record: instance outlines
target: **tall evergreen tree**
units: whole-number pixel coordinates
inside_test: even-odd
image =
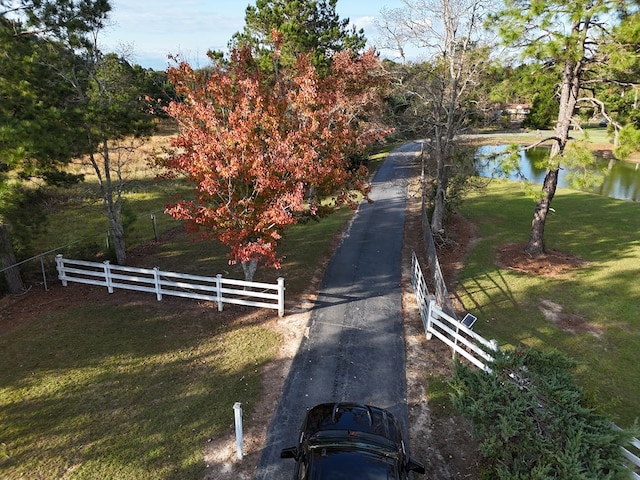
[[[107,0],[0,0],[0,40],[4,57],[0,67],[0,113],[3,121],[0,130],[0,161],[6,168],[19,172],[21,179],[39,175],[50,181],[64,179],[58,168],[78,155],[87,154],[99,180],[101,197],[113,233],[116,256],[119,264],[125,261],[125,244],[122,217],[122,152],[130,148],[121,142],[125,137],[144,135],[150,131],[152,123],[144,101],[144,86],[148,81],[145,70],[133,68],[123,59],[114,54],[104,55],[97,46],[97,35],[105,25],[110,6]],[[9,255],[1,258],[5,263],[14,264],[7,217],[3,217],[0,205],[0,240],[6,240],[0,251]],[[11,278],[7,278],[11,292],[22,288],[17,269],[13,268]],[[5,202],[15,202],[18,197],[7,193],[1,196]],[[10,185],[5,181],[2,186],[6,192]]]
[[[245,17],[246,24],[244,30],[235,34],[231,43],[235,46],[248,46],[252,49],[254,57],[260,61],[261,67],[267,71],[273,69],[272,55],[275,50],[272,31],[276,30],[283,34],[283,42],[279,46],[279,63],[284,67],[294,66],[300,54],[313,54],[313,65],[322,73],[327,73],[331,58],[335,53],[347,50],[351,50],[357,53],[364,49],[366,42],[363,29],[358,30],[354,27],[349,28],[349,19],[340,19],[336,11],[337,0],[257,0],[255,6],[249,5],[246,10]]]
[[[531,256],[544,253],[544,233],[547,217],[557,187],[559,171],[565,159],[565,150],[570,141],[570,130],[574,124],[574,115],[581,102],[598,104],[590,93],[585,94],[585,89],[592,80],[595,68],[603,59],[600,48],[611,35],[611,28],[620,15],[626,15],[637,10],[637,3],[631,0],[612,2],[604,0],[580,0],[569,2],[558,0],[531,3],[527,0],[505,0],[505,7],[491,18],[492,24],[497,26],[499,33],[506,44],[520,49],[526,57],[555,66],[558,72],[559,88],[559,109],[553,135],[550,139],[552,145],[542,190],[537,200],[531,225],[530,237],[526,250]]]
[[[20,198],[20,185],[16,178],[40,176],[46,179],[62,179],[58,168],[75,154],[78,112],[74,105],[76,98],[72,86],[63,82],[49,67],[54,64],[64,63],[74,55],[73,49],[80,47],[87,31],[95,25],[101,25],[110,9],[106,0],[0,0],[0,240],[0,262],[9,291],[18,292],[24,288],[18,269],[9,267],[16,263],[11,238],[11,225],[7,214]]]

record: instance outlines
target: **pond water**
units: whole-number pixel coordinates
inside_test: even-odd
[[[640,201],[640,164],[636,163],[600,158],[594,170],[606,170],[607,174],[586,191],[622,200]],[[537,167],[538,162],[548,155],[549,148],[539,147],[526,151],[520,152],[520,170],[530,182],[540,184],[544,181],[546,169]],[[478,148],[476,152],[476,167],[478,175],[486,177],[492,176],[497,164],[496,160],[486,160],[491,156],[506,150],[508,146],[501,145],[497,146],[483,146]],[[573,188],[567,176],[569,172],[562,168],[559,174],[558,187],[567,188]],[[517,180],[518,176],[514,174],[507,178]]]

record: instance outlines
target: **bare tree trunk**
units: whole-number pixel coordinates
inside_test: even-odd
[[[122,196],[121,196],[123,181],[121,170],[121,161],[116,157],[115,165],[112,165],[109,145],[107,140],[102,140],[102,150],[100,154],[102,160],[100,163],[94,154],[90,154],[90,161],[98,178],[103,204],[105,208],[106,214],[109,220],[114,242],[114,249],[116,257],[116,262],[120,265],[126,265],[126,245],[124,227],[122,221]],[[115,181],[111,175],[117,176]]]
[[[544,231],[548,212],[557,187],[559,169],[548,170],[543,183],[543,196],[536,202],[529,242],[525,250],[529,254],[534,256],[544,253]]]
[[[536,203],[531,226],[530,238],[525,251],[529,254],[534,256],[544,253],[544,232],[548,213],[557,188],[561,157],[569,140],[569,133],[571,126],[571,122],[577,101],[579,92],[582,63],[569,60],[564,63],[558,119],[554,132],[555,140],[550,153],[549,166],[542,189],[542,196]]]
[[[111,204],[107,205],[107,213],[110,223],[114,244],[114,250],[116,257],[116,262],[120,265],[126,265],[126,247],[124,227],[120,218],[120,212],[115,211],[115,207],[112,202]]]
[[[17,263],[8,229],[6,224],[0,222],[0,265],[2,269],[9,268],[3,272],[10,293],[20,293],[24,291],[25,287],[21,277],[19,267],[8,268]]]

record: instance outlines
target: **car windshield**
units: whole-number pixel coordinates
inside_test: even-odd
[[[312,480],[395,480],[400,479],[396,459],[356,450],[335,450],[324,448],[312,450],[307,466],[306,477]]]
[[[324,430],[316,433],[309,438],[308,443],[311,448],[338,446],[363,448],[376,450],[387,455],[397,455],[398,450],[398,446],[388,439],[377,435],[357,431],[335,430]]]

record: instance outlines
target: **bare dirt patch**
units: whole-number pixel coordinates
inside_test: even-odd
[[[563,329],[566,332],[574,334],[588,332],[597,338],[601,338],[604,331],[604,327],[589,322],[585,317],[571,313],[565,312],[562,306],[547,299],[540,299],[539,308],[547,320]]]
[[[406,356],[407,398],[409,409],[409,428],[411,454],[427,465],[427,478],[434,480],[478,479],[482,460],[478,450],[477,442],[472,438],[470,422],[441,404],[431,405],[428,400],[434,382],[441,382],[452,377],[453,369],[451,350],[443,343],[435,339],[427,341],[410,280],[411,255],[415,251],[422,265],[427,264],[424,258],[425,247],[422,234],[421,201],[417,177],[410,183],[404,234],[403,253],[403,309]],[[452,291],[459,271],[463,265],[466,254],[476,238],[476,227],[461,216],[455,214],[447,228],[447,241],[437,254],[448,288]]]
[[[525,252],[526,243],[510,243],[499,247],[496,257],[496,265],[502,268],[512,270],[530,275],[536,275],[551,278],[557,278],[567,273],[583,267],[587,265],[587,261],[580,257],[572,254],[551,249],[540,255],[533,256]],[[604,330],[602,326],[592,323],[585,317],[565,311],[563,306],[542,297],[538,302],[538,307],[546,319],[568,333],[575,334],[587,332],[599,339],[602,335]]]

